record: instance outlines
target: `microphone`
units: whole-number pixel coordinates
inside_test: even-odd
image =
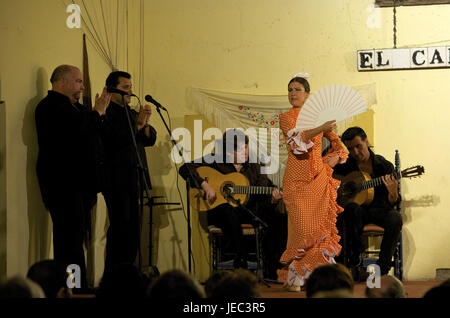
[[[125,95],[129,96],[133,96],[136,97],[136,95],[132,94],[130,94],[122,90],[121,90],[114,88],[107,88],[107,91],[110,93],[117,93],[123,96]]]
[[[150,95],[146,95],[145,98],[146,101],[151,103],[155,105],[158,108],[160,108],[167,112],[167,109],[155,100]]]

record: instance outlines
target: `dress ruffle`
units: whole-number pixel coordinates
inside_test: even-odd
[[[288,140],[287,138],[287,143],[290,147],[291,148],[293,153],[297,155],[299,155],[307,153],[309,149],[313,147],[314,143],[312,141],[304,142],[302,136],[302,131],[296,128],[292,128],[294,129],[289,130],[287,134]]]
[[[283,281],[287,286],[303,286],[308,277],[316,267],[325,264],[336,264],[334,257],[340,254],[342,246],[339,244],[340,238],[336,226],[337,215],[344,210],[336,203],[337,191],[340,181],[332,178],[332,174],[333,170],[328,165],[324,165],[326,176],[329,181],[326,191],[328,192],[328,215],[323,219],[328,221],[320,223],[320,231],[321,235],[320,239],[304,239],[303,242],[295,247],[286,249],[279,261],[285,266],[277,271],[279,281]]]

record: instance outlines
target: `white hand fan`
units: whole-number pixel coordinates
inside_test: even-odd
[[[321,125],[327,121],[334,120],[338,122],[345,120],[349,118],[365,112],[367,110],[367,106],[364,100],[358,92],[351,88],[340,84],[336,84],[323,87],[318,90],[309,96],[299,113],[296,124],[296,127],[302,130],[315,128]]]

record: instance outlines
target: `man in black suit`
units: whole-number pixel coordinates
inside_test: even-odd
[[[285,247],[287,234],[287,222],[286,215],[278,212],[276,208],[278,202],[282,197],[282,192],[276,188],[266,174],[262,174],[260,163],[249,163],[249,138],[243,131],[236,129],[229,129],[223,134],[222,143],[223,150],[216,146],[215,153],[217,159],[212,162],[208,156],[203,157],[200,163],[186,163],[180,168],[179,173],[185,180],[189,179],[190,186],[194,187],[198,186],[204,190],[206,199],[211,203],[216,200],[218,193],[208,184],[208,180],[202,179],[195,169],[202,166],[208,166],[224,174],[235,172],[243,174],[252,186],[260,186],[273,187],[272,193],[268,195],[258,194],[251,195],[245,207],[254,213],[268,225],[268,229],[264,231],[262,241],[264,272],[266,278],[273,279],[277,277],[276,270],[280,268],[279,259]],[[214,224],[222,229],[226,240],[235,256],[233,263],[234,268],[247,268],[247,261],[248,253],[243,238],[241,224],[252,223],[256,226],[251,215],[246,211],[240,208],[236,208],[225,202],[208,211],[207,216],[208,224]]]
[[[394,166],[382,156],[374,153],[370,148],[367,136],[363,129],[359,127],[350,127],[342,135],[341,139],[349,151],[350,155],[347,161],[343,164],[339,164],[334,167],[334,174],[338,179],[354,171],[360,171],[365,172],[373,178],[381,177],[384,184],[374,188],[374,199],[368,206],[360,206],[355,203],[349,203],[344,207],[344,212],[338,216],[338,227],[341,237],[344,235],[344,224],[345,222],[346,254],[348,255],[347,266],[353,268],[360,265],[363,246],[361,237],[364,225],[373,223],[384,228],[384,233],[380,249],[380,254],[377,263],[380,267],[381,275],[386,275],[389,271],[392,265],[392,257],[400,236],[402,225],[402,219],[400,213],[394,208],[400,201],[400,196],[398,192],[398,182],[393,175],[394,170]],[[341,252],[341,262],[346,262],[342,258]]]
[[[157,132],[148,122],[151,115],[151,109],[149,105],[144,105],[138,113],[129,107],[132,91],[131,74],[124,72],[116,71],[109,74],[106,80],[106,86],[110,89],[122,90],[126,94],[113,93],[110,105],[106,112],[106,119],[103,125],[101,137],[104,148],[104,158],[106,182],[103,193],[108,210],[109,221],[110,225],[107,234],[105,271],[111,269],[113,265],[124,263],[134,263],[139,247],[140,221],[139,200],[146,183],[150,190],[151,186],[145,151],[145,147],[155,145]],[[133,138],[135,138],[136,144],[134,144]]]
[[[36,170],[43,201],[51,216],[53,224],[54,259],[66,265],[75,264],[80,266],[82,288],[87,287],[86,274],[86,269],[83,245],[85,235],[88,225],[86,221],[89,213],[96,200],[96,194],[98,190],[95,186],[98,180],[93,180],[95,164],[93,150],[90,146],[92,137],[98,134],[111,97],[105,87],[101,96],[97,94],[93,111],[89,110],[78,102],[84,87],[81,73],[78,68],[68,65],[61,65],[54,70],[50,80],[52,87],[48,94],[36,107],[35,116],[39,148]]]

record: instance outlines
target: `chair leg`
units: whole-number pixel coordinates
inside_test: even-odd
[[[397,243],[396,246],[394,253],[394,276],[398,278],[399,276],[399,246]]]
[[[263,256],[261,246],[262,241],[261,238],[261,229],[255,227],[255,239],[256,247],[255,245],[256,251],[257,270],[257,274],[261,276],[260,278],[263,279],[263,263],[262,258]]]
[[[343,226],[341,227],[343,228],[342,239],[343,245],[342,243],[343,260],[344,266],[348,267],[348,261],[347,256],[348,258],[347,251],[347,238],[346,231],[347,231],[345,222],[343,221],[342,221]]]
[[[212,268],[213,272],[217,270],[217,247],[216,236],[213,234],[211,234],[211,238],[212,252]]]
[[[399,242],[398,240],[397,246],[395,252],[394,263],[395,265],[394,274],[398,279],[402,281],[403,279],[403,260],[402,241],[402,235],[400,232]]]

